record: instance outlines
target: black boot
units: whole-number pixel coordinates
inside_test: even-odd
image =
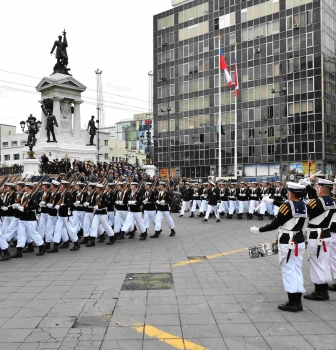
[[[78,241],[76,242],[74,242],[74,244],[73,248],[70,249],[70,251],[76,251],[80,249],[81,247]]]
[[[209,220],[205,218],[205,219],[202,220],[202,222],[207,222]]]
[[[169,236],[175,236],[176,234],[175,230],[173,229],[171,229],[171,232]]]
[[[151,235],[150,238],[158,238],[160,234],[160,232],[159,231],[155,231],[154,235]]]
[[[120,240],[125,239],[125,233],[122,231],[121,231],[117,238],[116,239],[116,240]]]
[[[258,220],[261,221],[263,220],[263,216],[264,215],[260,214]]]
[[[336,283],[329,285],[328,288],[329,291],[334,291],[335,293],[336,289]]]
[[[223,212],[221,212],[219,213],[221,217],[225,216],[225,213]]]
[[[147,236],[147,230],[143,233],[141,233],[140,238],[139,240],[144,241],[142,240],[146,240]]]
[[[70,247],[70,245],[69,241],[67,241],[63,243],[59,246],[59,249],[65,249]]]
[[[78,237],[82,237],[83,235],[83,229],[81,228],[78,232]]]
[[[230,219],[234,218],[233,217],[233,215],[229,214],[228,214],[227,218]]]
[[[39,245],[39,252],[35,255],[38,256],[43,256],[47,251],[47,249],[45,245],[43,243],[40,247]]]
[[[248,219],[248,220],[252,220],[253,218],[253,214],[249,214]]]
[[[45,248],[48,250],[51,248],[50,243],[51,242],[45,244]]]
[[[96,238],[92,237],[91,238],[87,244],[86,243],[86,247],[94,247],[95,245],[95,239]]]
[[[190,216],[190,218],[193,218],[194,217],[194,213],[192,212]]]
[[[293,312],[295,313],[299,311],[298,308],[296,300],[296,295],[292,293],[287,293],[288,295],[289,301],[285,303],[278,306],[278,309],[284,311]]]
[[[135,230],[133,230],[129,235],[129,239],[133,239],[135,236]]]
[[[216,223],[220,222],[220,219],[218,219],[217,218]]]
[[[198,216],[200,217],[204,217],[204,213],[201,212]]]
[[[308,300],[319,301],[325,301],[326,299],[324,291],[324,284],[315,284],[315,291],[314,291],[310,294],[304,295],[304,299]]]
[[[101,243],[105,241],[105,234],[104,233],[100,236],[99,237],[98,243]]]
[[[242,219],[242,214],[238,214],[237,219],[240,220]]]
[[[54,245],[53,249],[48,250],[47,253],[58,253],[58,251],[59,243],[54,243]]]
[[[15,240],[14,239],[10,245],[10,247],[15,248],[17,244],[17,241]]]
[[[116,241],[115,236],[111,236],[109,240],[106,244],[107,245],[111,245],[115,243]]]
[[[21,258],[23,257],[22,250],[23,252],[23,248],[16,248],[16,250],[15,254],[11,256],[12,260],[14,258]]]
[[[325,298],[327,300],[331,299],[329,298],[328,289],[328,284],[324,284],[324,288],[323,286]]]
[[[78,243],[81,244],[87,244],[89,240],[89,237],[84,237],[82,241]]]
[[[9,249],[5,249],[4,251],[3,249],[3,255],[0,260],[1,261],[6,261],[11,259],[11,256],[8,250]]]
[[[302,293],[295,293],[296,297],[296,301],[298,309],[298,311],[303,311],[302,300]]]
[[[33,243],[28,243],[28,247],[22,251],[24,252],[22,253],[29,253],[34,252],[34,247]]]

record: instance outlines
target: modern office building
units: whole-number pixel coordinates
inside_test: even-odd
[[[173,8],[154,16],[154,121],[155,133],[159,141],[156,146],[154,163],[160,169],[179,168],[181,176],[194,177],[205,177],[213,171],[218,174],[218,148],[222,148],[222,176],[233,175],[235,127],[235,110],[237,114],[237,147],[239,175],[252,176],[278,176],[281,163],[284,176],[296,172],[308,172],[308,163],[311,172],[320,171],[335,175],[336,149],[335,90],[336,58],[335,52],[336,34],[336,2],[332,0],[198,0],[191,1],[172,0]],[[222,72],[221,85],[221,98],[219,98],[219,34],[221,44],[232,79],[234,67],[234,53],[236,47],[239,84],[239,92],[236,111],[235,104],[234,86],[230,91]],[[219,100],[221,104],[222,126],[218,128]],[[219,146],[219,131],[222,142]]]

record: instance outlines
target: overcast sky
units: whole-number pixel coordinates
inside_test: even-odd
[[[67,33],[69,62],[68,66],[73,77],[92,90],[88,90],[81,95],[86,102],[81,105],[81,125],[86,125],[91,115],[96,114],[96,75],[94,71],[98,68],[103,71],[102,77],[105,105],[105,125],[112,125],[119,120],[132,118],[134,114],[148,111],[148,72],[153,69],[153,15],[171,9],[171,0],[71,0],[59,3],[42,0],[11,0],[1,2],[1,18],[0,22],[1,42],[0,67],[0,123],[5,124],[16,125],[19,133],[19,123],[31,113],[40,120],[41,114],[39,95],[35,88],[42,78],[51,75],[57,59],[49,54],[54,42],[65,28]]]

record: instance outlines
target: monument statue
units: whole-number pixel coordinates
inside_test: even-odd
[[[91,116],[91,120],[88,123],[87,131],[88,129],[90,136],[90,145],[94,145],[93,142],[94,137],[96,134],[96,129],[97,129],[95,125],[94,116]]]
[[[58,36],[58,40],[54,42],[54,44],[50,53],[52,55],[56,47],[56,52],[55,57],[56,55],[57,62],[53,68],[54,72],[53,74],[58,73],[70,75],[68,71],[71,69],[67,68],[68,62],[67,48],[68,46],[65,29],[64,28],[63,35],[63,42],[62,39],[62,35]]]
[[[58,124],[56,118],[52,113],[51,110],[48,110],[48,115],[46,119],[47,140],[47,142],[57,142],[54,131],[54,124],[57,128],[58,126]],[[50,133],[52,134],[53,140],[54,141],[50,141]]]

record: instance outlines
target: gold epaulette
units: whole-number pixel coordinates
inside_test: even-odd
[[[289,209],[287,205],[286,204],[282,204],[279,209],[279,212],[284,216],[285,216],[289,213]]]
[[[314,209],[317,205],[316,199],[313,199],[309,201],[307,205],[312,209]]]

